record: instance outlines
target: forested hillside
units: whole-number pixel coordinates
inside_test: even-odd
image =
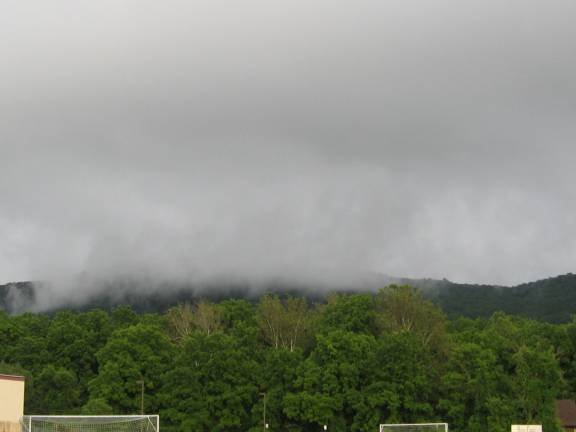
[[[457,284],[446,282],[437,289],[437,296],[434,300],[451,316],[488,317],[493,313],[499,311],[528,317],[553,323],[568,322],[576,310],[576,276],[572,273],[512,287],[507,287],[483,285]]]
[[[255,302],[238,299],[182,303],[163,313],[137,313],[129,306],[117,306],[110,312],[98,309],[83,312],[61,311],[51,315],[26,313],[13,316],[0,312],[0,373],[19,373],[27,376],[27,414],[130,414],[140,412],[140,381],[145,385],[145,412],[161,414],[162,430],[210,432],[219,431],[240,432],[261,430],[264,402],[270,431],[318,431],[326,423],[329,431],[375,432],[379,423],[447,421],[454,432],[509,431],[511,423],[542,423],[546,432],[559,431],[554,412],[554,400],[559,397],[576,397],[576,322],[555,325],[497,312],[489,318],[447,318],[442,310],[409,286],[392,286],[373,294],[343,294],[330,296],[325,302],[311,303],[306,297],[265,295]]]

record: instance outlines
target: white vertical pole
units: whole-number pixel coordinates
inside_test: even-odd
[[[31,424],[32,418],[30,415],[29,420],[29,425],[28,432],[31,432]]]
[[[159,432],[159,415],[157,415],[156,418],[156,432]]]

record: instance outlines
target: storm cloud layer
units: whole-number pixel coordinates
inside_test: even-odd
[[[576,25],[576,3],[571,0],[475,0],[233,1],[9,1],[3,2],[0,18],[0,281],[145,275],[163,280],[203,281],[221,277],[265,279],[286,277],[339,279],[366,272],[415,277],[444,277],[457,281],[510,284],[573,271],[576,254]]]

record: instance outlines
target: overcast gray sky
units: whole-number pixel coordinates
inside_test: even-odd
[[[322,273],[379,272],[398,276],[446,278],[456,281],[513,284],[576,270],[576,2],[572,0],[312,0],[195,0],[191,1],[107,0],[4,0],[0,12],[0,282],[23,280],[53,280],[63,275],[113,276],[145,273],[167,278],[202,280],[221,275],[268,277]]]

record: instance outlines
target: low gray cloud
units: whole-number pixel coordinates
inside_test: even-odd
[[[458,281],[510,284],[572,271],[576,255],[575,197],[576,81],[576,4],[568,0],[540,1],[342,1],[239,2],[61,1],[49,2],[7,2],[0,19],[0,281],[105,278],[138,275],[164,280],[205,281],[220,277],[260,280],[289,277],[311,282],[349,282],[359,274],[385,273],[399,276],[447,278]],[[61,295],[71,285],[61,282]]]

